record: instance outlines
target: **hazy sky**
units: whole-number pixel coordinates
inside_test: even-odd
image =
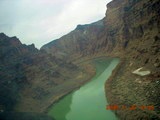
[[[112,0],[0,0],[0,32],[4,32],[6,34],[10,36],[16,36],[20,39],[22,43],[29,44],[34,43],[37,48],[39,48],[43,45],[66,34],[74,29],[75,29],[78,24],[86,24],[94,22],[101,19],[105,16],[106,8],[106,4]]]

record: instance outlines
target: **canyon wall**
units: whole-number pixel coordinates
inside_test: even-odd
[[[111,54],[115,54],[119,56],[119,57],[123,57],[122,61],[110,78],[106,83],[105,87],[106,91],[106,95],[111,105],[118,105],[119,109],[117,110],[113,110],[121,120],[135,120],[139,119],[143,120],[160,119],[159,108],[160,103],[158,99],[160,94],[159,93],[160,87],[159,83],[160,75],[160,18],[160,7],[159,9],[160,1],[158,0],[114,0],[107,5],[108,10],[107,10],[105,19],[105,23],[107,30],[107,39],[114,40],[116,44]],[[141,72],[148,71],[149,74],[144,75],[134,72],[141,68]],[[148,107],[152,107],[152,109],[148,109]],[[125,107],[123,106],[127,107],[125,109],[121,109]]]
[[[59,58],[52,56],[44,51],[41,51],[35,48],[33,44],[28,46],[21,43],[17,37],[7,37],[4,33],[0,33],[0,91],[0,110],[2,113],[5,112],[6,114],[0,114],[0,116],[7,116],[7,112],[15,112],[15,118],[17,114],[21,118],[23,115],[27,115],[28,119],[35,116],[28,113],[35,112],[44,112],[52,103],[56,101],[61,97],[74,90],[83,84],[91,78],[94,74],[94,68],[93,70],[86,64],[84,69],[80,66],[75,65],[70,62],[65,61]],[[17,112],[23,112],[25,113],[22,115]],[[91,70],[86,70],[88,66]],[[41,114],[34,114],[38,116]],[[47,116],[46,119],[47,120]]]
[[[160,11],[159,7],[158,7],[160,3],[158,0],[113,0],[112,2],[107,5],[107,9],[106,13],[105,22],[107,33],[107,40],[115,41],[113,45],[114,47],[115,45],[113,52],[115,52],[125,50],[126,54],[134,59],[139,59],[140,61],[146,59],[147,61],[149,58],[153,65],[155,61],[151,59],[153,58],[156,60],[159,53],[159,45],[159,41],[160,37],[159,35],[160,29],[159,31],[160,25],[160,14],[159,16]]]
[[[68,58],[66,59],[70,58],[72,60],[76,58],[87,56],[91,56],[99,51],[100,51],[105,48],[105,42],[104,44],[105,38],[105,32],[103,32],[105,28],[103,23],[104,21],[103,19],[101,20],[91,24],[81,25],[77,25],[76,29],[72,31],[68,34],[62,37],[47,44],[41,47],[43,48],[40,49],[47,51],[47,53],[49,53],[57,57],[64,58],[62,59]]]
[[[108,100],[112,105],[117,104],[120,106],[125,106],[129,109],[123,110],[119,109],[114,111],[120,119],[125,120],[129,120],[142,119],[146,120],[155,119],[160,119],[158,110],[160,104],[158,100],[159,98],[159,93],[160,85],[159,87],[160,69],[160,6],[160,0],[114,0],[107,4],[107,9],[105,18],[98,22],[92,24],[86,25],[78,25],[77,28],[70,33],[42,47],[42,49],[53,55],[55,55],[65,59],[69,58],[72,62],[78,58],[82,59],[87,56],[91,57],[100,56],[105,56],[120,57],[122,60],[121,65],[113,73],[110,79],[107,81],[105,86],[106,90],[106,95]],[[141,69],[142,73],[147,71],[149,74],[142,76],[133,72],[139,70]],[[142,106],[147,106],[150,105],[154,106],[154,110],[142,109],[141,110]],[[136,109],[132,111],[130,109],[131,105],[136,105]]]
[[[157,42],[160,38],[159,33],[159,28],[160,24],[159,19],[159,1],[155,0],[139,0],[141,1],[133,0],[114,0],[107,5],[106,17],[99,21],[91,24],[83,25],[78,25],[77,28],[68,34],[43,46],[41,49],[43,49],[52,54],[58,56],[62,58],[72,57],[72,58],[76,57],[91,56],[98,53],[108,54],[116,55],[120,56],[122,54],[126,53],[134,58],[138,57],[138,55],[144,53],[143,56],[147,58],[148,55],[154,55],[150,52],[158,52]]]

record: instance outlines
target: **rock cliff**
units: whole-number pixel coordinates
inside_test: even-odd
[[[146,120],[156,119],[156,120],[160,119],[159,108],[160,103],[158,99],[159,99],[159,94],[158,92],[160,89],[159,81],[160,77],[160,65],[159,67],[160,61],[160,23],[160,8],[158,7],[160,4],[159,0],[114,0],[107,5],[108,9],[106,13],[105,21],[107,30],[107,39],[113,40],[116,43],[111,55],[117,55],[123,59],[121,63],[113,73],[113,74],[106,84],[106,94],[108,97],[109,102],[113,105],[119,105],[120,107],[124,106],[128,107],[124,110],[116,110],[114,111],[120,119],[125,120],[135,120],[139,119]],[[147,106],[153,106],[154,110],[148,109]],[[133,104],[135,108],[132,111]]]
[[[18,38],[14,37],[7,37],[4,33],[0,33],[0,91],[0,112],[4,112],[6,113],[11,112],[43,112],[54,102],[64,95],[68,93],[77,88],[84,83],[89,80],[90,77],[94,74],[94,70],[87,71],[87,64],[85,69],[80,66],[75,65],[70,62],[65,61],[59,58],[52,56],[44,51],[40,51],[35,48],[33,44],[28,46],[20,42]],[[32,115],[27,114],[29,119]],[[20,115],[19,113],[14,114]],[[0,118],[1,116],[3,114],[0,114]],[[22,117],[24,116],[20,116],[20,118]]]
[[[73,59],[82,57],[87,56],[91,56],[96,53],[100,51],[104,48],[105,48],[105,32],[101,32],[105,30],[103,22],[104,21],[103,19],[101,20],[91,24],[83,25],[77,25],[76,29],[64,36],[59,39],[53,41],[43,46],[41,49],[47,51],[47,53],[49,53],[57,57],[59,57],[65,59],[65,58],[67,59],[69,58],[73,60]]]

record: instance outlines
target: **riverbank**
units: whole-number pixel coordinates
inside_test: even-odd
[[[64,98],[55,104],[51,110],[49,111],[49,115],[54,117],[58,120],[70,120],[74,119],[79,120],[81,119],[86,120],[95,120],[99,119],[104,120],[108,118],[108,119],[117,120],[115,116],[111,111],[107,111],[105,108],[106,104],[106,100],[105,95],[104,85],[106,78],[110,76],[112,71],[119,61],[119,59],[114,59],[110,58],[102,59],[98,58],[100,59],[96,59],[92,60],[94,65],[96,65],[96,74],[92,80],[83,86],[79,89],[72,93],[68,95]],[[98,111],[98,115],[96,114]]]
[[[54,100],[52,101],[52,105],[51,103],[44,111],[41,112],[47,113],[48,113],[48,112],[52,106],[62,99],[66,96],[70,94],[78,89],[82,86],[90,81],[93,77],[93,75],[94,77],[96,73],[95,64],[94,65],[93,60],[103,58],[107,58],[107,56],[98,56],[94,57],[86,57],[82,59],[79,59],[73,62],[80,67],[84,68],[84,69],[89,76],[90,74],[90,77],[82,82],[82,83],[77,86],[73,86],[75,87],[66,92],[60,95],[57,95],[56,99],[55,97]]]
[[[106,80],[105,85],[105,92],[106,98],[109,104],[112,105],[113,105],[112,102],[113,98],[112,100],[113,96],[112,92],[110,92],[112,89],[112,83],[116,75],[117,77],[118,75],[118,73],[125,62],[125,60],[124,59],[120,59],[120,61],[116,67],[112,72],[111,76]],[[113,111],[116,115],[117,115],[115,111]]]
[[[94,66],[91,60],[87,60],[84,62],[78,63],[77,65],[82,68],[83,68],[85,73],[88,75],[86,79],[81,79],[78,81],[77,79],[76,83],[69,84],[70,89],[69,90],[64,92],[63,94],[59,95],[58,95],[52,99],[52,103],[47,106],[46,109],[43,109],[45,110],[41,112],[47,113],[48,113],[48,112],[54,104],[55,104],[68,95],[77,90],[82,86],[90,81],[96,73],[95,67]]]
[[[108,80],[107,80],[105,85],[106,97],[110,105],[114,105],[118,106],[117,109],[113,110],[113,111],[117,116],[120,120],[135,120],[139,119],[146,120],[150,120],[152,119],[159,120],[160,118],[158,110],[159,110],[158,97],[157,99],[159,88],[159,84],[157,71],[152,70],[151,67],[152,72],[150,75],[146,75],[142,76],[134,74],[134,72],[133,71],[139,69],[137,68],[143,67],[143,64],[139,64],[138,61],[134,61],[128,58],[129,59],[121,59],[121,61],[112,73],[112,74]]]
[[[76,89],[77,89],[88,81],[94,76],[95,72],[94,68],[89,63],[78,65],[74,65],[77,66],[75,70],[75,68],[71,68],[69,72],[68,69],[63,69],[66,66],[62,66],[60,70],[58,67],[56,71],[61,71],[61,73],[57,72],[52,72],[55,77],[52,76],[52,77],[48,83],[48,79],[41,81],[40,80],[34,81],[35,83],[38,87],[31,86],[31,88],[29,89],[27,88],[21,91],[22,92],[21,94],[25,96],[23,100],[22,98],[15,107],[15,111],[18,112],[34,112],[41,113],[45,112],[48,107],[56,101],[58,101],[60,98]],[[39,79],[41,79],[45,76],[39,76]],[[62,74],[64,79],[61,79]],[[69,68],[73,66],[67,66]],[[34,92],[31,91],[34,90]],[[48,70],[46,73],[47,74]]]

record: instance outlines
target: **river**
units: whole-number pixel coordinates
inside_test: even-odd
[[[93,61],[96,67],[96,74],[92,79],[91,81],[84,85],[79,89],[75,91],[68,95],[52,106],[48,113],[49,116],[53,117],[53,115],[56,120],[117,120],[117,119],[114,113],[109,110],[106,110],[106,105],[108,104],[106,98],[105,99],[104,85],[106,81],[109,77],[111,75],[112,71],[116,66],[119,62],[119,59],[117,58],[98,58],[94,60]]]

